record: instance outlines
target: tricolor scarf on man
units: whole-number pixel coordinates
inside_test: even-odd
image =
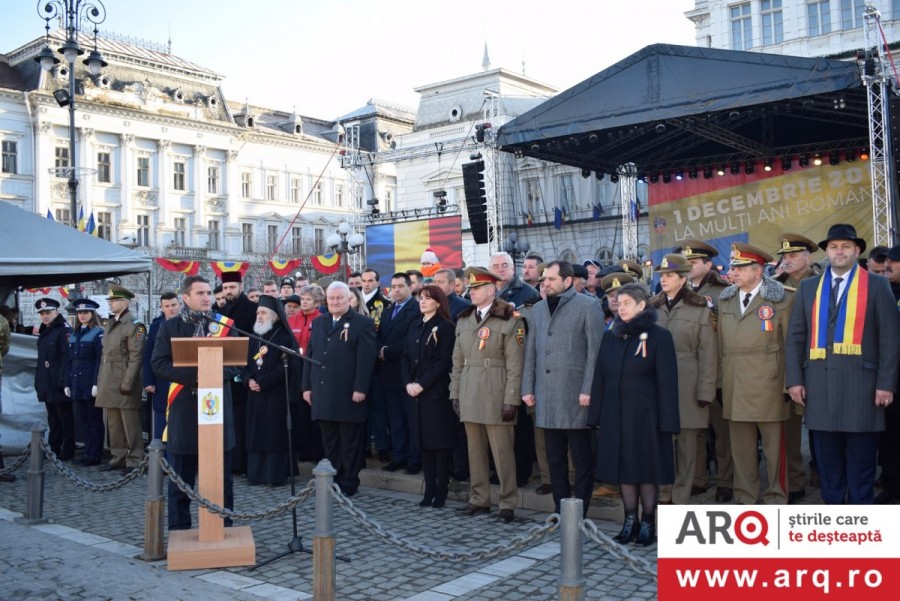
[[[228,335],[231,327],[234,323],[234,320],[212,311],[209,315],[209,320],[208,329],[210,337],[224,337]],[[166,419],[168,424],[169,411],[171,407],[178,395],[184,387],[184,385],[173,382],[170,384],[167,396]],[[167,443],[167,425],[163,432],[161,440]]]
[[[840,355],[862,355],[862,340],[866,314],[868,290],[868,272],[856,265],[849,273],[843,299],[837,307],[838,312],[834,328],[833,353]],[[820,360],[826,358],[828,322],[832,290],[832,271],[828,268],[820,279],[812,307],[812,319],[810,335],[810,360]]]

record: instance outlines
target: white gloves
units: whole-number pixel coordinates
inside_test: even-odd
[[[93,385],[91,391],[91,396],[96,398],[98,390],[96,385]]]
[[[66,397],[70,397],[71,399],[71,391],[69,387],[65,387],[64,389],[64,393]]]

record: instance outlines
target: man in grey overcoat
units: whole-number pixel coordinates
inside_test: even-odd
[[[577,293],[573,285],[573,266],[566,261],[553,261],[542,271],[547,298],[534,305],[525,350],[525,363],[522,382],[522,399],[525,404],[536,407],[536,424],[544,430],[555,511],[559,512],[561,499],[572,495],[583,500],[583,510],[586,515],[591,499],[593,484],[593,459],[587,419],[594,369],[604,329],[604,321],[600,302],[594,297]],[[570,450],[575,469],[574,491],[570,488],[567,457]]]

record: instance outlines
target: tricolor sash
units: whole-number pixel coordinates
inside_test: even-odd
[[[169,387],[167,396],[166,417],[166,426],[164,429],[161,439],[163,442],[167,442],[168,437],[167,437],[169,414],[170,409],[175,399],[184,387],[184,385],[172,382]]]
[[[857,265],[849,273],[843,299],[836,308],[838,312],[834,330],[833,349],[834,354],[851,355],[862,355],[862,340],[866,314],[868,290],[868,272]],[[812,307],[810,335],[810,360],[820,360],[826,358],[828,322],[832,290],[832,271],[828,268],[820,279]]]

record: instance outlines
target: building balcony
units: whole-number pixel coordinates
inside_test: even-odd
[[[160,249],[160,255],[169,258],[184,260],[208,260],[210,251],[208,247],[192,247],[180,246],[173,244]]]

